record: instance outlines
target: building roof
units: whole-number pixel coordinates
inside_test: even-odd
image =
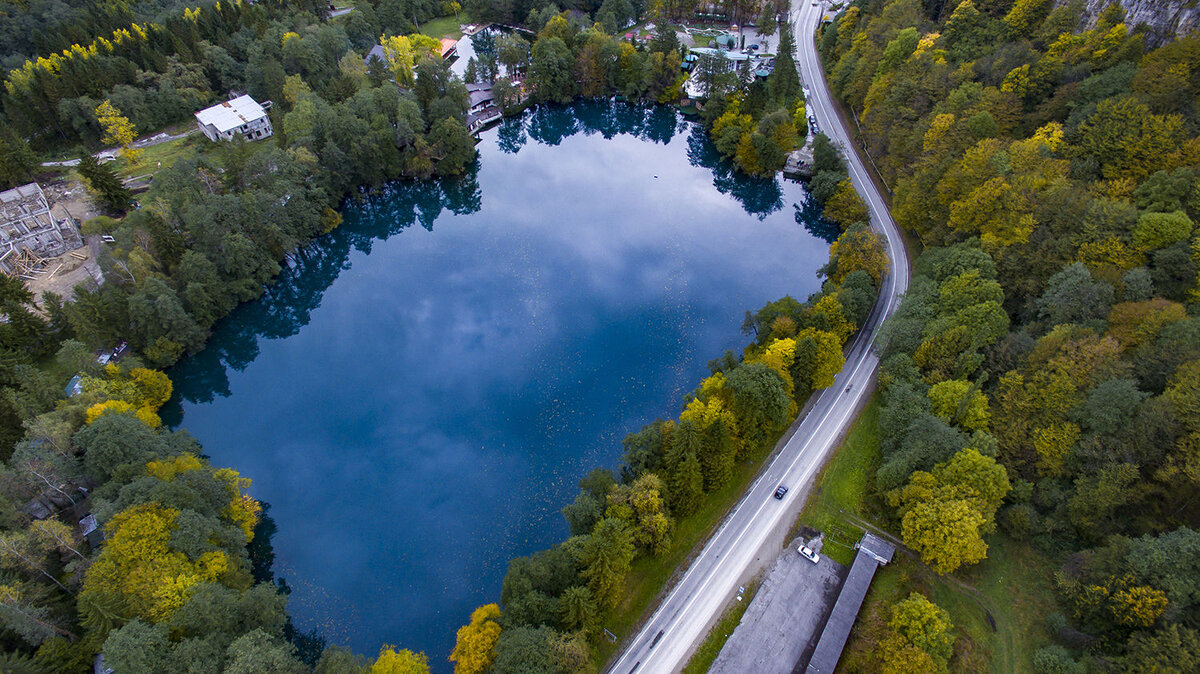
[[[262,118],[267,114],[261,105],[248,95],[243,95],[195,113],[195,116],[200,123],[215,127],[219,133],[229,132],[245,124]]]
[[[866,550],[860,549],[843,584],[840,593],[807,666],[806,674],[832,674],[836,667],[878,565],[876,558]]]
[[[491,88],[470,91],[469,92],[470,107],[474,107],[494,100],[494,96]]]
[[[861,551],[871,555],[881,564],[885,564],[890,562],[895,551],[894,545],[879,537],[867,532],[864,535],[858,546]]]
[[[375,57],[386,64],[386,56],[382,45],[375,44],[369,52],[363,62],[368,65],[372,57]]]
[[[440,55],[444,58],[456,48],[458,40],[450,38],[440,38]]]
[[[8,190],[0,191],[0,203],[10,203],[32,198],[42,197],[43,193],[39,185],[35,182],[16,187]]]
[[[857,545],[858,550],[849,573],[844,581],[837,600],[807,666],[806,674],[831,674],[835,670],[849,635],[878,566],[890,562],[895,550],[894,545],[879,537],[867,532]]]

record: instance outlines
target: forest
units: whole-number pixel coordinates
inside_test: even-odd
[[[1200,323],[1199,319],[1200,115],[1200,35],[1158,42],[1143,26],[1128,25],[1117,3],[1089,17],[1082,2],[866,0],[846,8],[818,37],[831,88],[860,127],[859,141],[878,167],[878,181],[891,191],[895,220],[921,244],[910,289],[876,345],[882,359],[878,427],[881,455],[869,485],[877,516],[936,574],[962,575],[997,547],[1032,547],[1054,589],[1056,611],[1034,617],[1043,638],[1025,658],[1035,672],[1194,671],[1200,664],[1200,511],[1196,449],[1200,434]],[[895,604],[891,626],[866,632],[867,671],[970,671],[982,665],[952,646],[944,611],[922,598]]]

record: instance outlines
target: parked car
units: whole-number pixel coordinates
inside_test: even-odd
[[[773,494],[776,499],[782,499],[787,492],[789,488],[783,485],[780,485]]]
[[[820,559],[820,556],[807,546],[802,545],[798,547],[799,554],[814,563],[818,563]]]

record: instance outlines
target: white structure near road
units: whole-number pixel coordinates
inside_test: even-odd
[[[243,95],[195,113],[199,129],[212,141],[229,140],[240,134],[248,140],[256,140],[269,137],[274,133],[267,110],[271,107],[269,101],[262,105],[248,95]]]

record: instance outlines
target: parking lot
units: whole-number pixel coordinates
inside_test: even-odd
[[[800,555],[796,548],[804,541],[796,539],[780,554],[748,609],[711,668],[712,673],[742,674],[746,672],[787,674],[792,672],[800,658],[815,645],[822,625],[837,598],[839,587],[848,569],[822,555],[816,564]]]

